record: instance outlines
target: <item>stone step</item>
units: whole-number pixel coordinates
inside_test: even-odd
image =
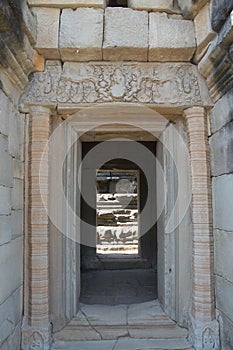
[[[61,331],[55,335],[55,341],[75,341],[112,340],[116,340],[122,337],[129,337],[135,339],[142,339],[146,338],[155,339],[186,339],[187,335],[187,330],[180,327],[165,314],[161,308],[158,301],[152,301],[138,304],[126,305],[117,305],[113,306],[105,305],[81,305],[81,310],[73,320]]]
[[[193,349],[187,340],[183,339],[133,339],[128,337],[124,337],[116,340],[110,340],[88,341],[69,341],[65,342],[61,341],[55,342],[52,347],[52,350],[114,350],[161,350],[189,350]]]

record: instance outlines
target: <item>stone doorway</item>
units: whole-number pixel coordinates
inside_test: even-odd
[[[63,68],[58,63],[49,62],[44,73],[36,73],[21,99],[21,111],[29,113],[28,136],[29,144],[26,168],[29,181],[26,208],[29,214],[26,219],[25,256],[29,268],[25,270],[25,316],[23,330],[23,349],[29,349],[31,340],[38,331],[45,349],[49,349],[51,340],[51,322],[53,326],[53,334],[62,329],[73,319],[79,309],[80,281],[80,241],[78,235],[83,232],[72,213],[68,209],[67,198],[77,214],[80,210],[80,196],[76,181],[77,177],[77,166],[81,161],[82,142],[78,141],[63,164],[61,157],[77,139],[77,134],[83,134],[83,129],[92,127],[88,141],[100,141],[113,135],[130,136],[135,140],[151,141],[140,128],[152,134],[157,141],[156,153],[164,175],[156,171],[157,187],[152,192],[157,204],[164,203],[164,208],[157,222],[158,248],[158,299],[167,315],[181,325],[188,328],[190,340],[197,348],[202,341],[206,341],[206,333],[210,342],[218,337],[218,325],[214,316],[212,266],[211,261],[213,255],[210,208],[211,209],[207,136],[207,117],[208,109],[211,105],[206,87],[195,67],[189,64],[151,63],[142,64],[126,63],[99,63],[93,64],[65,63]],[[65,118],[69,119],[56,146],[49,151],[46,146],[50,136],[50,121],[53,120],[55,129]],[[66,80],[75,88],[91,80],[96,82],[77,100],[73,93],[74,89],[66,90],[64,96],[60,88]],[[57,182],[60,187],[60,173],[65,174],[64,189],[66,197],[62,194],[58,202]],[[191,191],[192,198],[183,218],[179,216],[184,208],[184,199],[189,197]],[[33,193],[42,179],[44,199]],[[124,78],[117,88],[118,93],[116,97],[116,77],[120,70]],[[146,81],[156,86],[155,94],[148,94]],[[99,77],[103,72],[106,76],[106,86],[102,88]],[[53,215],[62,223],[58,227],[54,226],[51,219]],[[96,241],[96,227],[93,235],[91,230],[90,237]],[[166,149],[173,149],[173,161]],[[136,80],[136,90],[128,87]],[[177,172],[179,172],[180,186],[177,186]],[[185,149],[188,147],[190,158],[186,157]],[[203,206],[199,205],[199,196],[203,199]],[[190,81],[190,88],[187,89],[186,81]],[[181,139],[175,138],[178,130]],[[89,186],[83,192],[88,193]],[[43,155],[43,162],[39,161]]]
[[[117,229],[121,230],[118,239],[115,234],[115,253],[110,252],[103,254],[103,250],[98,251],[98,238],[96,239],[97,243],[94,248],[81,245],[81,295],[80,299],[82,303],[91,304],[101,304],[110,305],[125,304],[141,302],[157,299],[157,234],[156,225],[152,223],[149,231],[141,235],[144,224],[140,219],[140,213],[143,209],[148,196],[148,186],[145,175],[138,165],[128,160],[127,159],[127,149],[132,147],[131,141],[110,141],[105,144],[108,149],[112,149],[112,159],[104,164],[99,170],[94,169],[93,174],[97,171],[101,176],[101,180],[106,173],[104,179],[105,183],[102,186],[102,192],[107,192],[107,196],[112,197],[113,193],[125,202],[126,198],[129,202],[121,205],[118,198],[118,208],[112,204],[114,201],[105,201],[110,207],[107,211],[107,217],[110,223],[109,226],[100,226],[102,230],[106,230],[108,235],[113,232],[112,237]],[[131,193],[127,199],[124,193],[120,193],[116,191],[116,183],[111,182],[112,192],[110,195],[109,186],[106,191],[106,178],[110,171],[119,177],[120,174],[123,181],[128,177],[133,181],[137,180],[138,193],[133,193],[133,199]],[[98,223],[103,224],[105,216],[98,215],[98,194],[97,194],[94,212],[83,199],[82,203],[82,207],[81,211],[83,220],[87,220],[89,224],[95,224],[93,231],[93,237],[97,232],[98,228]],[[114,212],[118,215],[121,211],[121,217],[125,211],[132,216],[136,211],[137,223],[137,236],[135,241],[130,230],[135,229],[135,221],[126,225],[114,226],[110,218],[114,219]],[[88,143],[83,141],[82,146],[82,151],[83,159],[98,143],[94,142]],[[147,148],[150,152],[155,153],[156,146],[155,142],[144,142],[142,146]],[[136,242],[137,251],[127,253],[128,247],[132,247],[131,241]],[[155,189],[156,183],[156,170],[154,166],[154,171],[150,174],[153,179]],[[114,158],[119,151],[122,155],[126,154],[126,159],[122,158]],[[151,202],[155,210],[154,215],[156,214],[156,202],[153,195]],[[109,247],[106,244],[106,239],[103,238],[99,247]],[[129,220],[126,216],[122,218]],[[119,246],[121,250],[116,250]],[[88,168],[92,167],[89,163]],[[122,185],[122,181],[118,185]],[[153,218],[149,219],[153,222]],[[129,237],[127,240],[127,233]]]

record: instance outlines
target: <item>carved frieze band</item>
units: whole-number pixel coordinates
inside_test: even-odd
[[[55,105],[59,103],[83,104],[117,102],[135,103],[188,106],[193,105],[206,105],[211,103],[208,97],[208,93],[198,72],[195,66],[190,64],[166,63],[88,63],[65,63],[63,68],[50,62],[48,62],[45,72],[39,73],[35,73],[33,78],[27,87],[22,97],[21,102],[22,106],[32,104]]]

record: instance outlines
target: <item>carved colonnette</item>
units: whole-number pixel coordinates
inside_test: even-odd
[[[22,330],[22,342],[21,346],[22,350],[31,350],[38,349],[49,350],[51,338],[50,329],[49,296],[49,266],[48,245],[49,241],[48,222],[48,211],[49,181],[49,170],[48,151],[45,150],[50,134],[50,110],[42,106],[30,107],[29,136],[28,186],[28,243],[26,259],[25,263],[27,267],[27,281],[24,282],[28,285],[27,291],[28,295],[25,297],[24,318],[24,322]]]
[[[190,319],[189,338],[191,342],[196,350],[219,350],[219,328],[218,323],[215,319],[214,289],[213,270],[213,259],[214,247],[212,227],[211,179],[210,174],[209,152],[207,126],[207,119],[205,109],[201,107],[194,107],[185,110],[184,114],[187,124],[188,142],[190,155],[192,198],[192,217],[193,231],[192,242],[193,246],[192,267],[193,276],[192,303]]]

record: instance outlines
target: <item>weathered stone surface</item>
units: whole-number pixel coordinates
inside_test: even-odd
[[[22,179],[23,181],[24,175],[24,164],[21,160],[14,158],[12,159],[13,163],[13,177],[18,179]]]
[[[11,216],[12,215],[1,215],[0,218],[0,245],[5,244],[11,240],[12,236]]]
[[[36,71],[40,71],[40,72],[44,71],[45,67],[45,60],[44,56],[39,54],[36,50],[34,50],[33,61],[33,65]]]
[[[126,325],[127,323],[127,305],[116,305],[112,306],[108,305],[88,305],[82,304],[81,307],[81,312],[83,312],[87,319],[89,324],[93,326],[108,325]]]
[[[222,349],[226,350],[230,350],[233,349],[233,335],[232,331],[233,327],[233,322],[231,322],[221,311],[220,316],[220,331],[221,343]]]
[[[210,5],[206,4],[199,12],[195,18],[194,20],[194,24],[197,43],[197,50],[195,54],[195,61],[197,62],[202,58],[205,53],[207,49],[209,44],[217,34],[213,31],[211,24],[210,11]]]
[[[232,10],[233,8],[233,4],[232,0],[212,0],[211,3],[211,20],[213,29],[218,32],[220,30],[228,16]]]
[[[215,251],[215,273],[233,283],[233,272],[232,268],[233,264],[233,232],[225,231],[216,229],[215,231],[214,229]]]
[[[22,109],[26,111],[24,107],[28,104],[48,105],[54,106],[58,103],[79,103],[83,104],[107,102],[125,102],[155,104],[176,106],[205,105],[212,105],[205,84],[203,80],[197,71],[196,67],[190,64],[153,63],[149,64],[138,63],[134,64],[126,63],[122,64],[102,63],[91,64],[75,63],[65,63],[62,72],[60,66],[48,65],[45,73],[35,73],[34,78],[29,84],[21,100]],[[50,90],[46,90],[49,84]]]
[[[48,0],[28,0],[29,5],[33,6],[46,7],[50,7],[67,8],[90,7],[97,8],[104,8],[106,5],[106,0]]]
[[[233,289],[233,283],[230,282],[223,278],[219,276],[215,276],[216,286],[216,307],[224,313],[229,319],[229,320],[233,321],[233,305],[232,301]]]
[[[22,115],[21,115],[13,109],[10,114],[9,119],[9,138],[8,136],[9,144],[9,152],[12,157],[19,159],[21,159],[22,153],[23,144],[24,132],[24,119]]]
[[[171,13],[175,12],[175,10],[173,6],[173,0],[128,0],[128,7],[133,9],[140,10],[154,11]]]
[[[12,239],[13,239],[23,234],[24,215],[24,214],[23,210],[12,210],[11,213],[11,223]]]
[[[37,31],[36,24],[36,20],[31,11],[28,5],[28,4],[27,0],[21,0],[20,5],[21,3],[21,21],[23,21],[23,25],[28,36],[32,44],[34,44],[36,43]]]
[[[159,350],[163,349],[170,350],[187,350],[192,348],[189,342],[185,339],[147,339],[133,339],[129,337],[121,337],[116,341],[109,340],[95,341],[85,341],[85,346],[85,350],[107,350],[111,349],[120,350],[136,350],[140,349],[147,350]],[[65,342],[57,342],[52,346],[52,350],[70,350],[83,349],[84,343],[79,341],[72,342],[69,341]]]
[[[232,89],[227,93],[215,104],[213,109],[211,110],[210,117],[211,132],[214,133],[220,129],[229,122],[233,120],[233,115],[232,110],[233,112],[233,89]]]
[[[131,61],[147,61],[148,49],[148,13],[144,11],[137,11],[127,8],[121,8],[117,7],[115,8],[107,8],[105,12],[104,37],[103,50],[103,56],[104,60],[122,61],[126,60]]]
[[[20,287],[4,302],[0,305],[0,347],[7,338],[14,333],[16,328],[20,322],[21,321],[22,307],[22,291],[23,293],[22,287]],[[18,349],[19,345],[19,343],[14,347],[9,347],[6,349]],[[16,337],[19,341],[20,337]]]
[[[2,133],[4,135],[8,135],[9,123],[9,117],[11,105],[10,101],[1,89],[0,90],[0,133]]]
[[[209,88],[210,94],[214,102],[216,102],[230,90],[233,86],[233,68],[232,64],[233,50],[233,16],[229,16],[215,39],[211,43],[206,53],[198,65],[199,70],[202,75],[206,78],[207,84]]]
[[[48,59],[58,59],[59,57],[58,45],[59,25],[60,10],[53,8],[34,8],[34,12],[36,16],[37,20],[37,40],[35,48],[41,55]]]
[[[196,44],[195,43],[195,38],[193,22],[191,21],[173,18],[169,18],[167,14],[163,13],[150,13],[149,28],[149,61],[190,61],[194,53]]]
[[[0,184],[0,215],[9,215],[11,211],[11,202],[10,204],[11,189],[7,187],[1,186]]]
[[[11,205],[12,209],[17,210],[22,210],[23,208],[23,180],[19,179],[14,179],[13,183],[13,187],[11,191]]]
[[[212,176],[217,176],[228,173],[233,173],[233,136],[232,138],[233,132],[233,120],[220,130],[210,137],[211,159],[211,166]]]
[[[12,187],[13,183],[13,161],[11,156],[9,155],[8,150],[8,138],[0,134],[0,165],[1,163],[0,170],[0,185],[9,186],[7,187]]]
[[[71,9],[63,9],[61,16],[61,24],[59,38],[59,46],[62,60],[77,61],[102,60],[103,25],[103,10],[99,9],[81,8],[74,11]]]
[[[14,240],[13,240],[7,244],[0,247],[0,279],[5,282],[0,284],[0,305],[17,289],[22,285],[23,281],[23,239],[24,238],[20,237]],[[9,276],[14,276],[14,278],[10,278]],[[7,275],[9,278],[6,278]]]
[[[213,178],[213,220],[214,228],[229,231],[233,231],[233,217],[232,213],[233,203],[233,195],[232,197],[233,189],[233,174],[228,174],[230,175],[225,175]]]
[[[209,0],[178,0],[178,4],[180,7],[183,14],[185,18],[192,19],[193,19],[198,12],[208,1]]]

